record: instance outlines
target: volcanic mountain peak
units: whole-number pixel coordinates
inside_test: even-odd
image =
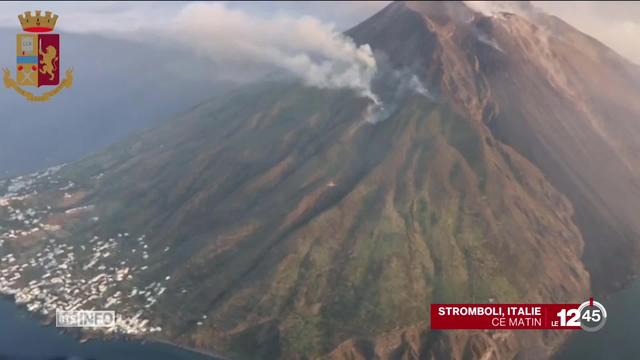
[[[456,23],[458,24],[467,23],[474,20],[475,13],[461,1],[433,2],[409,1],[397,3],[400,6],[404,6],[409,9],[418,13],[430,20],[438,23],[444,25],[448,23]]]
[[[376,54],[382,54],[394,68],[411,68],[439,99],[450,104],[457,112],[486,125],[492,135],[516,149],[540,168],[556,187],[571,197],[577,208],[577,221],[585,227],[584,233],[588,238],[586,260],[594,270],[597,288],[611,286],[604,271],[617,271],[622,279],[635,271],[635,261],[604,265],[600,252],[640,251],[636,242],[628,239],[640,235],[640,224],[630,215],[640,212],[640,144],[636,140],[640,133],[640,103],[636,101],[640,88],[638,68],[599,42],[573,28],[561,20],[530,7],[515,9],[518,14],[499,12],[487,16],[473,11],[461,2],[433,3],[395,2],[347,33],[358,43],[369,43]],[[608,219],[593,229],[594,218]]]

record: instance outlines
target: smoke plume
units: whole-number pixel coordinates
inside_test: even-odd
[[[379,100],[371,90],[371,82],[377,70],[376,62],[369,45],[357,46],[349,39],[336,30],[333,25],[324,23],[312,17],[293,18],[285,16],[278,16],[270,19],[254,16],[241,11],[230,9],[219,3],[209,4],[197,3],[186,6],[171,26],[171,34],[179,41],[193,47],[216,64],[215,68],[225,72],[234,77],[248,77],[271,72],[275,69],[282,70],[299,78],[307,85],[323,88],[350,88],[378,104]]]
[[[367,122],[372,123],[376,123],[384,120],[390,116],[396,111],[404,99],[410,96],[419,95],[427,98],[431,100],[435,100],[434,96],[426,87],[418,75],[420,72],[419,66],[409,66],[402,68],[395,68],[389,62],[387,54],[380,52],[375,53],[378,72],[372,80],[372,90],[376,97],[379,101],[373,103],[366,109],[364,117]]]
[[[267,19],[229,8],[219,3],[210,4],[196,3],[183,9],[171,26],[170,36],[179,43],[193,48],[212,62],[214,71],[223,72],[234,80],[253,80],[263,78],[265,74],[273,75],[275,69],[294,76],[308,85],[323,88],[349,88],[371,101],[363,116],[366,122],[375,123],[386,118],[396,109],[400,99],[410,92],[432,97],[413,71],[393,69],[388,65],[384,54],[374,54],[369,45],[358,46],[349,38],[341,33],[331,24],[324,23],[312,17],[296,17],[278,16]]]

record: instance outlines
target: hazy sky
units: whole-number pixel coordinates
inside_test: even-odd
[[[151,29],[167,26],[189,3],[153,2],[135,2],[131,3],[111,2],[34,2],[12,3],[0,3],[0,27],[18,27],[16,15],[26,10],[39,8],[52,10],[62,15],[58,28],[68,31],[80,32],[125,33],[142,28]],[[534,2],[535,5],[550,13],[558,16],[579,29],[598,39],[636,63],[640,64],[640,2],[557,2]],[[281,16],[297,17],[302,16],[312,16],[323,22],[335,24],[337,29],[343,30],[363,20],[385,6],[385,2],[236,2],[224,4],[229,9],[246,12],[254,16],[267,18]]]
[[[640,1],[581,1],[577,2],[569,1],[542,1],[533,3],[540,8],[563,19],[575,27],[599,40],[637,64],[640,64]]]

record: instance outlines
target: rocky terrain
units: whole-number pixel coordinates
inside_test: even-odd
[[[496,139],[513,148],[541,169],[554,186],[568,196],[576,209],[575,219],[587,241],[584,260],[592,273],[594,289],[598,293],[619,288],[629,276],[637,272],[639,224],[634,216],[640,209],[640,167],[638,163],[640,124],[637,120],[640,113],[640,103],[634,100],[640,91],[638,66],[631,63],[594,39],[578,31],[557,18],[543,13],[526,3],[516,4],[517,13],[496,13],[488,16],[475,12],[460,2],[409,2],[392,4],[348,33],[359,43],[369,43],[375,51],[384,53],[393,67],[410,67],[444,99],[460,112],[484,125]]]

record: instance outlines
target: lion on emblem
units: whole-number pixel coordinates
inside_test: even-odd
[[[40,73],[49,75],[49,80],[53,80],[55,77],[54,73],[57,69],[56,62],[58,61],[57,50],[54,46],[47,46],[46,52],[42,52],[42,48],[40,48],[40,52],[42,55],[42,59],[39,63],[44,66],[40,69]]]

